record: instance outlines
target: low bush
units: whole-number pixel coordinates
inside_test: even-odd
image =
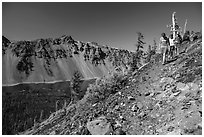
[[[99,79],[97,79],[95,83],[90,85],[87,90],[86,95],[84,96],[87,100],[89,102],[94,103],[105,100],[108,97],[112,94],[114,94],[118,92],[121,89],[126,86],[128,82],[128,78],[127,76],[122,74],[122,73],[117,72],[113,72],[110,76]]]

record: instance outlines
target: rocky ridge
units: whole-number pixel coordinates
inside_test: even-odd
[[[6,86],[14,84],[25,83],[36,83],[53,82],[70,80],[73,75],[74,71],[79,71],[82,75],[84,79],[89,79],[98,77],[102,77],[106,75],[116,67],[114,66],[119,66],[127,64],[131,62],[130,60],[132,52],[125,50],[113,48],[107,46],[101,45],[95,42],[84,42],[75,40],[70,36],[65,35],[55,39],[50,38],[46,39],[39,39],[31,41],[17,41],[13,42],[8,40],[6,37],[2,36],[3,44],[2,66],[3,76],[3,80],[2,84]]]

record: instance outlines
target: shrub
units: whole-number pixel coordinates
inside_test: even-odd
[[[24,55],[18,63],[16,67],[20,72],[26,72],[24,73],[28,76],[33,70],[33,66],[34,67],[33,63],[30,57],[25,56]]]
[[[87,90],[85,97],[86,98],[88,102],[94,103],[105,100],[108,97],[112,94],[114,94],[124,87],[127,83],[129,78],[121,73],[119,73],[115,72],[110,75],[112,76],[101,78],[102,79],[97,79],[95,83],[90,85]]]
[[[133,72],[138,69],[138,68],[142,66],[142,59],[144,55],[144,52],[141,50],[138,51],[134,53],[133,53],[132,57],[132,61],[130,65],[131,65],[131,68],[132,72]]]
[[[146,63],[150,62],[152,58],[152,56],[156,54],[156,48],[155,47],[151,47],[151,46],[150,44],[146,53],[145,62]]]

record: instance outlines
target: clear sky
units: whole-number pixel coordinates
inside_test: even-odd
[[[197,2],[193,3],[187,2],[175,3],[166,3],[168,2],[160,3],[156,2],[152,3],[148,2],[142,3],[138,2],[130,3],[119,2],[115,3],[99,3],[101,2],[93,3],[90,2],[84,3],[79,2],[75,3],[30,3],[4,3],[2,5],[2,32],[9,40],[32,40],[40,38],[55,38],[64,35],[71,35],[76,40],[87,42],[93,41],[102,44],[114,47],[123,48],[131,50],[135,49],[134,45],[137,40],[137,32],[143,33],[145,38],[146,45],[153,44],[153,38],[158,42],[161,33],[164,32],[169,35],[169,29],[165,26],[171,23],[171,16],[174,11],[176,11],[176,16],[178,19],[178,24],[183,28],[186,18],[188,21],[187,26],[187,30],[199,31],[202,30],[202,2]]]

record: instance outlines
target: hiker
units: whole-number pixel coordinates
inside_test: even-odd
[[[160,49],[163,56],[162,63],[164,65],[166,61],[166,57],[168,49],[168,45],[169,43],[168,38],[167,38],[165,33],[162,33],[161,35],[162,37],[160,39]]]
[[[170,44],[169,48],[169,52],[171,59],[175,56],[176,53],[174,52],[176,52],[175,45],[173,37],[173,35],[172,33],[169,37],[169,44]]]
[[[179,48],[182,42],[182,38],[180,34],[177,34],[174,41],[175,45],[175,53],[178,57],[179,53]]]

